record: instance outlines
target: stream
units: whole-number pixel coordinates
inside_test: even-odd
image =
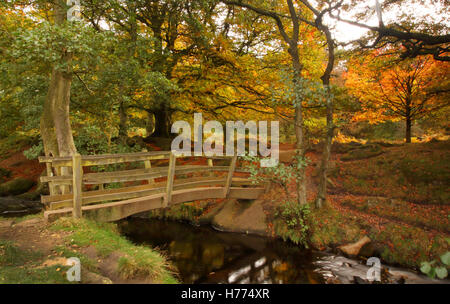
[[[221,283],[225,284],[248,283],[297,284],[338,283],[367,283],[366,278],[369,267],[361,261],[346,258],[342,256],[308,250],[280,240],[251,235],[236,233],[220,232],[208,226],[196,227],[186,223],[132,217],[118,222],[121,233],[135,244],[146,245],[157,249],[168,257],[178,271],[179,277],[183,283]],[[383,283],[449,283],[448,280],[433,280],[409,270],[382,265],[381,278]]]
[[[119,226],[123,234],[134,243],[149,245],[157,248],[168,256],[177,269],[183,283],[276,283],[280,284],[291,283],[323,283],[323,277],[318,273],[314,272],[315,267],[312,262],[318,258],[317,254],[278,240],[274,240],[258,236],[234,233],[220,232],[206,226],[196,227],[189,224],[170,221],[152,220],[136,218],[130,218],[121,222]]]

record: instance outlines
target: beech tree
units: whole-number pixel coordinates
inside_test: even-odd
[[[346,85],[350,92],[356,96],[361,103],[363,112],[355,116],[355,120],[367,120],[375,122],[391,119],[403,119],[405,123],[405,139],[406,143],[411,143],[411,126],[414,121],[448,105],[450,89],[448,76],[450,69],[449,63],[434,60],[431,56],[423,56],[398,62],[392,60],[392,56],[382,56],[381,51],[375,51],[365,56],[352,59],[348,65],[349,69],[346,78]]]

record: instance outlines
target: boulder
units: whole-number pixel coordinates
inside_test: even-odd
[[[1,168],[0,166],[0,182],[4,182],[7,179],[11,177],[12,173],[12,171],[8,169],[4,168]]]
[[[36,183],[32,180],[28,179],[19,177],[5,183],[1,184],[0,185],[0,196],[17,195],[24,193],[31,189],[35,184]]]
[[[262,200],[249,201],[241,200],[242,201],[234,200],[227,200],[224,204],[220,211],[216,213],[212,220],[212,226],[216,229],[222,231],[242,233],[248,233],[267,236],[269,234],[267,230],[267,221],[263,206],[264,201]]]
[[[27,214],[36,213],[42,210],[43,206],[40,201],[33,201],[21,199],[14,197],[0,197],[0,214]]]
[[[353,257],[358,255],[362,247],[367,244],[371,242],[371,240],[369,237],[365,236],[358,241],[354,243],[341,246],[338,247],[344,254],[348,256]]]

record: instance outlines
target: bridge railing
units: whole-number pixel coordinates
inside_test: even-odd
[[[244,178],[233,178],[234,172],[247,172],[241,168],[236,168],[237,157],[200,157],[206,159],[205,165],[177,164],[177,160],[182,161],[184,157],[177,157],[169,151],[160,151],[136,153],[92,155],[82,156],[78,154],[65,157],[39,157],[39,161],[46,164],[47,170],[47,176],[41,177],[41,181],[49,184],[50,195],[41,196],[41,201],[51,210],[63,208],[72,208],[74,217],[81,217],[82,206],[103,202],[109,202],[137,198],[157,194],[164,194],[162,207],[167,207],[171,201],[173,191],[192,188],[210,186],[222,186],[224,199],[229,194],[232,184],[242,186],[250,186],[251,182]],[[113,165],[139,162],[143,168],[131,169],[123,169],[107,172],[94,172],[88,167]],[[120,183],[120,187],[108,188],[104,186],[113,183]],[[213,160],[220,160],[220,165],[214,165]],[[207,173],[207,176],[198,177],[193,175]],[[127,186],[126,183],[135,183]],[[163,166],[151,166],[157,164]],[[140,185],[134,185],[140,182]]]

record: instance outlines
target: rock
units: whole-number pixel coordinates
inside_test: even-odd
[[[36,213],[42,210],[43,206],[40,201],[34,201],[26,200],[14,197],[0,197],[0,214],[11,214],[24,215],[29,214]]]
[[[378,282],[372,282],[367,279],[367,274],[372,265],[366,265],[360,261],[338,256],[325,254],[319,259],[313,262],[316,267],[314,271],[322,275],[327,283],[331,283],[334,281],[338,281],[341,283],[346,284],[357,283],[355,284],[380,283]],[[381,283],[402,284],[449,284],[450,280],[445,280],[431,279],[423,275],[415,273],[409,270],[391,267],[381,264]]]
[[[12,173],[12,171],[8,169],[4,168],[1,168],[0,166],[0,182],[4,182],[7,179],[11,177]]]
[[[361,278],[357,276],[354,276],[353,279],[354,283],[357,284],[370,284],[370,282]]]
[[[267,228],[266,214],[264,213],[263,206],[263,200],[247,201],[228,200],[224,204],[223,208],[215,215],[212,221],[212,226],[218,230],[222,231],[244,233],[249,233],[261,235],[268,235]]]
[[[89,271],[84,268],[82,268],[81,271],[81,283],[84,284],[113,284],[112,280],[108,278],[95,273]]]
[[[355,243],[350,244],[337,247],[342,251],[342,252],[348,256],[353,257],[357,256],[364,245],[370,243],[371,241],[371,239],[369,237],[365,236]]]
[[[5,183],[1,184],[0,185],[0,196],[17,195],[24,193],[31,189],[35,184],[36,183],[32,180],[28,179],[19,177]]]
[[[379,242],[370,242],[362,246],[358,255],[364,257],[368,258],[371,257],[380,257],[384,248],[383,247]]]

